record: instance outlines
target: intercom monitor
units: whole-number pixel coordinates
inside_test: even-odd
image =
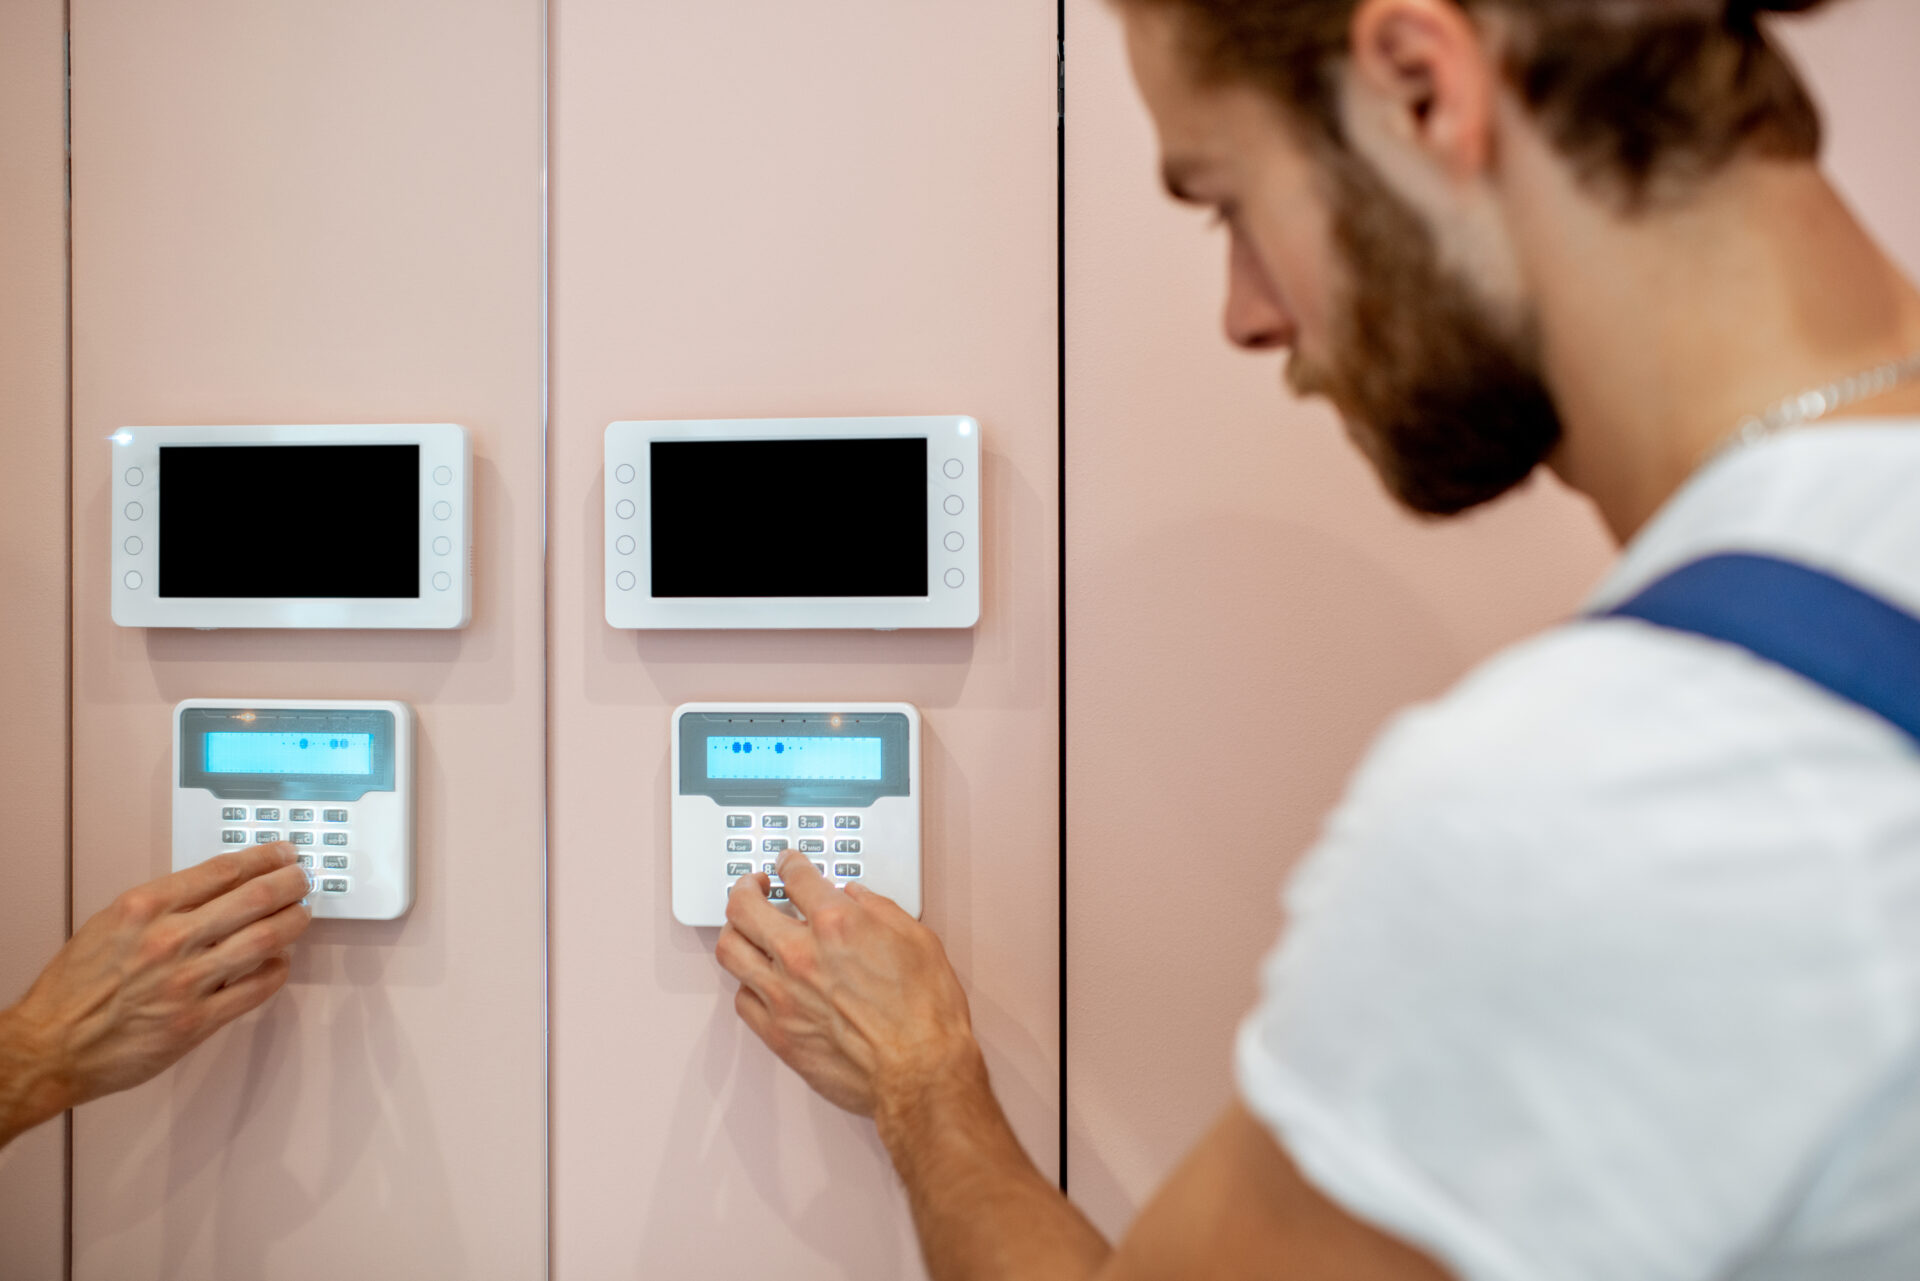
[[[939,417],[615,422],[605,432],[606,617],[612,626],[627,628],[962,628],[977,622],[980,602],[980,449],[978,424],[966,416]]]
[[[466,431],[456,424],[128,427],[113,434],[112,614],[122,626],[221,628],[458,628],[470,620],[470,454]]]
[[[786,902],[787,892],[776,866],[789,847],[805,855],[828,880],[841,887],[856,882],[891,898],[916,917],[921,911],[921,847],[920,716],[911,704],[703,703],[677,707],[671,721],[671,829],[673,913],[683,925],[724,925],[727,894],[741,877],[762,871],[771,879],[771,898]]]
[[[290,841],[314,888],[308,899],[316,917],[391,919],[406,913],[413,898],[413,715],[401,702],[194,699],[177,704],[174,715],[173,868],[177,871],[225,851],[281,841]]]

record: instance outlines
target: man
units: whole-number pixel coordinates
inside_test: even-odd
[[[1920,751],[1886,719],[1753,651],[1618,617],[1583,620],[1518,646],[1388,729],[1288,891],[1289,924],[1235,1050],[1240,1094],[1112,1249],[1026,1160],[992,1096],[960,988],[935,937],[879,895],[833,888],[792,855],[779,868],[802,920],[772,907],[760,876],[736,884],[717,951],[744,1021],[828,1100],[874,1118],[908,1191],[930,1271],[938,1278],[1219,1277],[1463,1280],[1920,1277]],[[1920,609],[1920,302],[1817,171],[1818,118],[1759,16],[1812,0],[1120,0],[1135,77],[1156,124],[1171,194],[1215,211],[1230,237],[1226,331],[1243,348],[1287,351],[1290,386],[1331,400],[1395,497],[1420,512],[1452,514],[1503,493],[1543,462],[1592,499],[1627,550],[1594,604],[1607,608],[1715,551],[1765,552],[1831,571],[1912,615]]]
[[[17,1004],[0,1012],[0,1148],[21,1133],[79,1104],[145,1082],[227,1023],[264,1003],[284,985],[290,969],[287,951],[311,923],[311,910],[302,902],[311,887],[290,843],[282,842],[223,854],[126,892],[80,927]]]

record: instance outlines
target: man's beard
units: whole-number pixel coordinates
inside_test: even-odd
[[[1394,498],[1416,512],[1449,516],[1497,497],[1524,480],[1561,439],[1561,420],[1538,370],[1534,336],[1525,324],[1500,325],[1466,282],[1443,265],[1428,226],[1360,158],[1344,152],[1330,157],[1334,241],[1344,260],[1347,290],[1336,302],[1330,361],[1325,368],[1306,366],[1295,356],[1287,371],[1288,382],[1300,395],[1324,394],[1334,403]]]

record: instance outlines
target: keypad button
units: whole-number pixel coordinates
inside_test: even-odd
[[[767,838],[762,841],[761,850],[766,853],[776,853],[783,852],[789,847],[786,838]]]
[[[247,843],[247,835],[244,830],[228,829],[222,832],[222,842],[228,844],[243,845]]]
[[[816,838],[807,838],[798,840],[797,847],[802,854],[807,854],[823,852],[825,848],[824,840]]]
[[[325,809],[322,814],[323,820],[328,823],[344,823],[348,821],[349,813],[347,809]]]
[[[824,825],[824,817],[820,815],[799,815],[796,823],[797,827],[804,830],[821,829]]]
[[[774,830],[786,829],[788,825],[788,816],[784,814],[767,814],[762,816],[762,825],[765,829]]]
[[[313,845],[314,832],[309,831],[292,831],[290,835],[290,842],[296,846]]]
[[[348,842],[348,834],[344,832],[326,832],[323,837],[323,843],[328,846],[346,846]]]
[[[314,821],[314,811],[310,808],[293,808],[288,811],[288,821],[296,823],[310,823]]]
[[[245,821],[248,813],[244,807],[225,807],[222,811],[222,820],[227,821]]]
[[[295,856],[297,864],[303,868],[311,869],[313,866],[313,856],[310,854],[299,854]]]
[[[322,878],[319,883],[321,890],[326,893],[335,894],[347,893],[349,884],[347,878]]]
[[[281,839],[281,833],[274,829],[258,829],[254,834],[255,844],[266,844],[276,842]]]
[[[278,822],[281,817],[281,811],[277,806],[268,808],[256,808],[254,812],[254,819],[258,822]]]
[[[732,813],[725,816],[725,823],[728,828],[750,828],[753,824],[752,815],[742,813]]]
[[[837,839],[834,844],[834,852],[839,853],[852,854],[861,852],[861,841],[857,839]]]
[[[834,827],[838,830],[859,830],[862,825],[862,820],[860,815],[843,814],[835,816]]]
[[[726,866],[726,873],[729,878],[736,879],[750,874],[753,866],[747,862],[728,862]]]
[[[347,855],[325,855],[322,860],[323,867],[330,870],[346,870],[349,862]]]
[[[823,876],[826,874],[826,863],[814,860],[813,865],[815,870]]]
[[[773,862],[764,862],[761,868],[762,872],[772,877],[777,875],[777,863]]]
[[[788,901],[788,894],[784,885],[775,885],[770,888],[769,894],[769,898],[774,901]]]
[[[839,878],[856,879],[862,877],[862,864],[855,862],[836,862],[834,866],[834,875]]]
[[[726,850],[730,853],[742,853],[751,852],[752,844],[750,839],[742,838],[734,838],[726,841]]]

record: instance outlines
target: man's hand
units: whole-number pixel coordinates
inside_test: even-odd
[[[759,873],[741,878],[733,888],[716,954],[723,967],[742,982],[734,1003],[742,1018],[773,1051],[823,1096],[849,1111],[872,1116],[907,1190],[929,1270],[935,1278],[1088,1278],[1108,1255],[1107,1243],[1028,1159],[992,1093],[984,1060],[972,1033],[965,995],[937,937],[889,899],[854,884],[837,891],[802,854],[789,850],[778,866],[789,897],[806,919],[797,921],[768,901],[769,881]]]
[[[228,853],[130,890],[79,927],[18,1004],[0,1014],[0,1146],[24,1130],[75,1105],[147,1081],[234,1018],[262,1004],[285,983],[290,966],[285,952],[310,923],[311,911],[301,902],[311,887],[289,844],[280,843]]]
[[[715,956],[740,983],[735,1008],[751,1029],[821,1095],[844,1109],[879,1119],[883,1128],[929,1093],[959,1083],[984,1083],[984,1069],[972,1034],[966,998],[937,937],[892,901],[855,883],[839,891],[805,857],[789,850],[778,865],[790,899],[807,919],[799,921],[768,902],[769,879],[757,873],[741,878],[732,891]]]

